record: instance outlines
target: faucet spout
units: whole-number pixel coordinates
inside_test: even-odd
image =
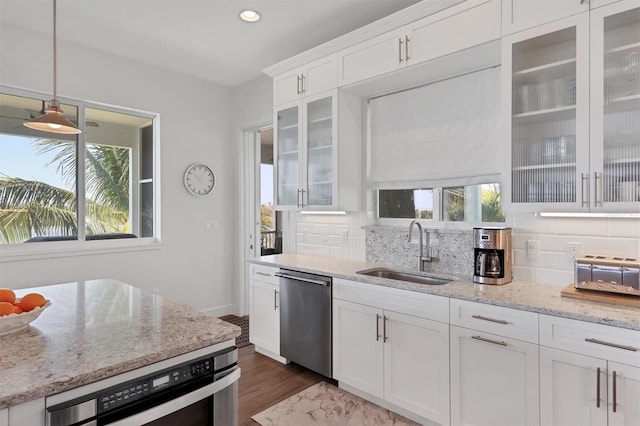
[[[410,223],[409,228],[408,237],[407,241],[411,243],[412,236],[412,232],[414,225],[418,228],[419,234],[419,270],[424,272],[424,263],[426,260],[424,257],[423,250],[424,246],[423,239],[423,229],[421,225],[418,221],[414,220]]]

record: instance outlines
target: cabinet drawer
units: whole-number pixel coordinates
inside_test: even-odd
[[[432,320],[448,323],[449,311],[448,298],[406,290],[334,278],[333,283],[333,298],[366,305]]]
[[[450,324],[458,326],[521,340],[527,342],[538,343],[538,314],[514,309],[467,301],[456,299],[451,299],[450,304]]]
[[[540,314],[540,344],[546,346],[635,366],[640,366],[640,331],[621,328]]]
[[[275,275],[280,269],[276,267],[263,266],[265,265],[250,264],[250,280],[255,280],[276,285],[280,284],[279,283],[279,278]]]

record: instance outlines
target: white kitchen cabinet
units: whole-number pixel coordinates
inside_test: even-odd
[[[405,26],[357,44],[338,53],[338,83],[340,87],[356,83],[410,66],[418,64],[500,38],[501,17],[500,12],[500,1],[494,0],[451,1],[452,6]]]
[[[0,411],[0,426],[7,426],[9,425],[8,421],[8,408],[6,408],[1,410]]]
[[[540,320],[540,377],[541,393],[540,410],[541,424],[550,425],[634,425],[640,423],[640,353],[640,339],[637,331],[616,328],[603,325],[541,315]]]
[[[552,209],[566,211],[638,211],[640,175],[640,66],[637,59],[640,54],[640,9],[636,0],[618,2],[566,18],[503,38],[503,83],[504,110],[512,113],[506,115],[506,133],[510,138],[508,158],[511,178],[506,184],[510,211],[542,211]]]
[[[362,164],[361,152],[362,148],[361,127],[361,100],[352,94],[340,93],[335,89],[312,96],[306,96],[302,100],[279,106],[275,109],[274,152],[276,160],[275,169],[275,208],[279,210],[358,210],[360,203],[360,188]]]
[[[621,0],[538,0],[534,1],[528,0],[503,0],[502,5],[502,20],[503,34],[505,35],[527,29],[556,20],[598,8]]]
[[[524,311],[455,299],[451,299],[450,321],[451,385],[451,424],[456,425],[537,425],[539,421],[538,336],[538,314]]]
[[[10,406],[8,409],[8,416],[6,416],[8,426],[21,426],[25,425],[34,426],[45,426],[46,422],[45,405],[45,399],[42,397],[16,405]],[[3,424],[2,414],[0,411],[0,425]]]
[[[347,282],[343,280],[334,279],[333,323],[334,337],[334,377],[343,385],[347,385],[390,404],[390,408],[399,407],[421,418],[444,425],[449,425],[449,354],[448,347],[449,331],[446,323],[384,309],[404,304],[409,312],[420,310],[429,316],[428,306],[437,306],[432,310],[438,317],[447,307],[447,298],[418,294],[413,297],[409,291],[385,288],[373,288],[365,284]],[[363,294],[364,287],[369,287],[369,293]],[[336,294],[352,301],[335,298]],[[369,304],[374,298],[379,303]],[[353,303],[358,299],[363,303]]]
[[[280,321],[279,298],[279,279],[274,275],[279,269],[260,265],[250,264],[250,308],[249,339],[255,346],[256,351],[282,362],[287,362],[284,358],[280,357]]]
[[[313,95],[333,89],[337,88],[337,60],[336,55],[331,55],[290,71],[274,77],[273,81],[274,97],[274,105],[277,106],[295,101],[307,96]]]

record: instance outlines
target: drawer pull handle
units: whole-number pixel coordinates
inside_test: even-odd
[[[487,317],[480,315],[472,315],[472,318],[483,320],[506,325],[510,323],[509,322],[504,320],[495,319],[488,317]]]
[[[379,330],[379,321],[381,317],[379,314],[376,314],[376,341],[379,341],[379,339],[381,336]]]
[[[503,341],[498,341],[490,339],[485,338],[480,336],[472,336],[473,339],[479,340],[485,342],[503,346],[507,347],[507,343]]]
[[[385,342],[388,340],[386,323],[388,318],[388,317],[385,316],[387,315],[383,316],[383,342]]]
[[[600,409],[600,397],[601,377],[601,370],[599,366],[597,369],[596,392],[596,407]]]
[[[638,351],[638,349],[634,347],[630,346],[621,345],[604,341],[598,339],[590,338],[585,338],[586,342],[598,344],[612,347],[625,350],[636,352]]]
[[[271,277],[271,274],[258,271],[256,271],[255,274],[258,275],[269,277]]]
[[[616,413],[617,409],[617,375],[615,370],[614,369],[612,378],[613,380],[613,412]]]

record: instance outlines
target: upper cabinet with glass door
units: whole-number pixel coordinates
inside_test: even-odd
[[[360,99],[347,93],[339,93],[335,89],[312,96],[306,96],[302,101],[283,105],[275,108],[275,135],[274,146],[276,161],[275,174],[276,178],[276,210],[358,210],[360,203],[361,161]]]
[[[503,67],[505,110],[512,111],[507,120],[507,133],[510,137],[510,211],[577,211],[638,211],[637,185],[640,180],[639,97],[640,85],[636,63],[640,33],[637,0],[617,2],[503,38]]]
[[[600,208],[639,212],[640,190],[640,5],[637,0],[618,2],[591,13],[591,57],[592,63],[591,74],[593,83],[591,89],[591,144],[590,168],[594,186],[592,207]]]

